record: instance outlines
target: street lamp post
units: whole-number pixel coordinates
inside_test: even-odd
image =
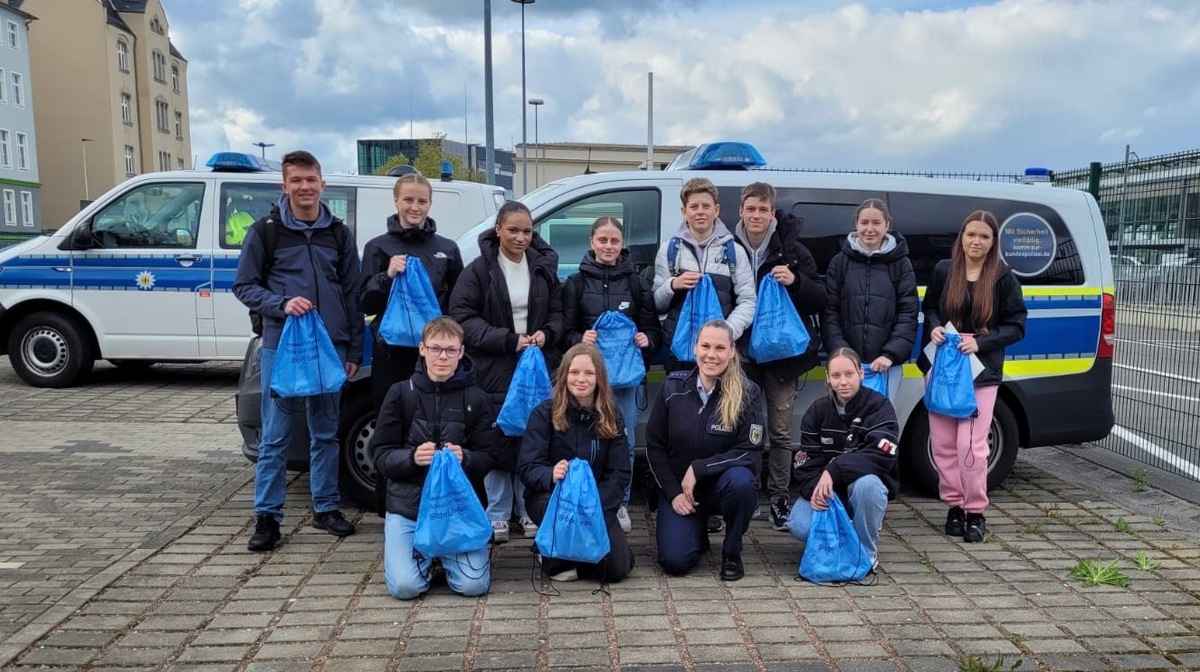
[[[94,141],[93,139],[87,138],[81,138],[82,154],[83,179],[85,195],[85,201],[90,201],[90,193],[88,175],[87,155],[86,148],[86,143]]]
[[[535,188],[540,187],[540,162],[541,152],[538,128],[538,108],[546,102],[540,98],[528,98],[529,105],[533,106],[535,111]]]
[[[533,4],[536,0],[510,0],[521,5],[521,60],[522,82],[522,101],[526,99],[526,78],[525,29],[525,5]],[[522,105],[522,193],[528,192],[527,132],[527,113],[524,105]]]
[[[275,143],[268,143],[260,141],[251,144],[260,148],[262,152],[262,157],[265,161],[265,152],[266,148],[275,146]]]

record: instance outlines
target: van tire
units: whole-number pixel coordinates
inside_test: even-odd
[[[95,354],[91,339],[86,327],[78,319],[56,312],[36,312],[19,319],[9,337],[8,350],[11,365],[19,377],[30,386],[45,388],[66,388],[76,384],[90,373],[95,363]]]
[[[908,424],[905,440],[900,451],[903,484],[926,495],[937,497],[939,479],[933,462],[929,439],[928,414],[923,404],[915,409]],[[998,397],[995,405],[992,424],[989,433],[989,443],[992,448],[988,460],[988,491],[1000,486],[1011,472],[1019,449],[1019,429],[1015,416],[1002,397]]]
[[[364,510],[375,511],[378,507],[375,496],[375,482],[376,474],[369,450],[375,427],[375,412],[370,394],[364,393],[351,395],[348,391],[341,409],[338,434],[341,438],[340,455],[339,489],[343,495],[353,500]]]

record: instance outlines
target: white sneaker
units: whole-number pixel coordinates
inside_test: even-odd
[[[752,519],[757,520],[761,518],[762,512],[761,505],[757,505],[752,512],[751,517]]]
[[[578,572],[576,568],[572,568],[550,576],[551,581],[562,582],[571,582],[579,580]]]
[[[507,542],[509,538],[509,525],[507,521],[492,521],[493,535],[493,543],[499,544]]]
[[[622,504],[619,508],[616,517],[620,527],[624,533],[629,533],[631,530],[631,520],[628,513],[627,505]]]
[[[523,529],[524,537],[531,539],[536,537],[538,530],[538,525],[532,521],[533,520],[526,516],[520,519],[520,523]]]

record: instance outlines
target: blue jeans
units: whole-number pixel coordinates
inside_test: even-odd
[[[386,585],[390,594],[397,599],[407,600],[416,598],[429,590],[432,558],[416,558],[413,545],[417,521],[389,512],[385,516],[384,543],[384,568]],[[476,596],[486,594],[490,585],[490,568],[489,549],[486,545],[479,550],[441,558],[448,584],[453,591],[465,596]]]
[[[877,542],[888,501],[887,488],[876,475],[867,475],[859,478],[848,486],[849,501],[846,507],[858,536],[873,563],[877,560]],[[798,540],[807,541],[813,513],[810,500],[799,497],[792,507],[787,522],[788,529]]]
[[[493,524],[500,522],[508,523],[511,519],[515,505],[518,518],[528,518],[524,499],[525,493],[525,487],[516,472],[494,469],[485,474],[484,483],[488,503],[485,511]]]
[[[641,391],[646,389],[640,385],[636,387],[613,389],[614,399],[623,416],[629,448],[630,469],[632,473],[634,461],[634,449],[636,442],[636,427],[638,423],[640,412],[638,406],[638,399],[640,395],[644,400],[645,394]],[[622,504],[629,504],[632,480],[628,483],[623,494]]]
[[[291,398],[274,397],[269,388],[276,350],[264,348],[260,350],[261,390],[261,417],[262,425],[255,481],[255,513],[272,515],[277,521],[282,521],[286,489],[286,452],[297,416],[304,414],[311,439],[310,450],[310,485],[313,509],[316,514],[337,510],[340,502],[338,486],[339,464],[339,448],[337,439],[340,393]]]

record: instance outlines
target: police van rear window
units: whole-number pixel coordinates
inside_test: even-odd
[[[220,188],[220,244],[223,249],[240,249],[244,239],[246,231],[253,222],[269,214],[281,194],[280,185],[269,183],[244,183],[226,182]],[[355,189],[351,187],[327,186],[322,194],[322,200],[330,209],[335,217],[343,220],[351,231],[355,232]]]

